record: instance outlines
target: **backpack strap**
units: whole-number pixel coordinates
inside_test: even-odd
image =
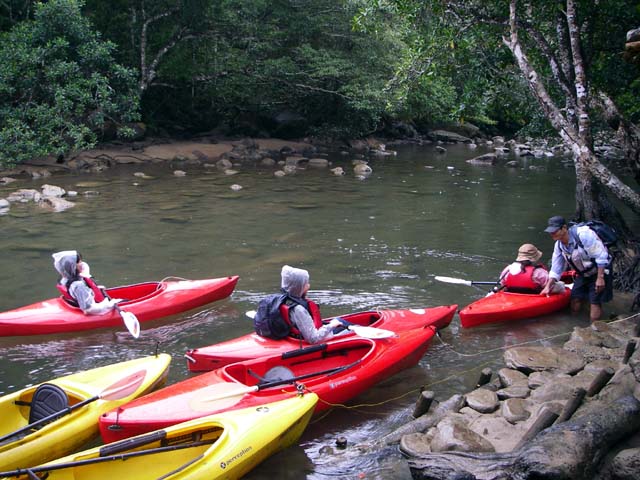
[[[595,258],[589,258],[593,265],[591,268],[584,270],[579,269],[573,261],[570,254],[565,253],[567,252],[562,251],[565,258],[572,268],[574,270],[580,275],[582,275],[587,272],[593,269],[596,265]],[[587,253],[577,231],[578,225],[575,225],[569,228],[569,235],[573,237],[576,242],[577,246]]]

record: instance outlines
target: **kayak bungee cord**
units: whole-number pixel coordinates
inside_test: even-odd
[[[457,371],[446,377],[411,390],[399,395],[380,402],[352,405],[338,404],[328,402],[319,397],[318,401],[333,408],[341,408],[349,410],[354,410],[382,406],[388,403],[397,401],[409,395],[423,391],[434,386],[476,371],[494,363],[497,360],[493,359],[482,363],[466,370],[461,371]],[[503,350],[517,346],[524,345],[558,337],[569,334],[570,332],[563,333],[526,342],[510,345],[472,354],[464,354],[456,351],[448,344],[442,340],[438,331],[436,335],[443,345],[459,355],[464,356],[476,356],[482,354]],[[640,316],[640,312],[624,318],[610,321],[604,323],[615,323],[631,319]],[[322,415],[314,419],[310,424],[315,424],[329,414],[330,409]],[[302,384],[298,387],[309,393],[313,391]],[[367,414],[378,414],[375,412],[367,412]],[[387,413],[378,413],[381,415],[387,415]]]
[[[425,384],[419,387],[415,388],[397,396],[390,398],[380,402],[359,404],[348,406],[350,405],[331,403],[326,401],[319,397],[319,401],[331,407],[337,408],[337,407],[349,410],[354,410],[373,407],[382,406],[388,403],[397,401],[411,394],[418,393],[433,386],[446,382],[485,367],[495,362],[495,360],[491,360],[475,366],[467,370],[457,371],[446,377],[431,383]],[[321,420],[331,412],[329,410],[319,417],[314,419],[310,424],[314,424]],[[305,391],[312,392],[312,390],[305,387]],[[375,412],[367,412],[367,414],[378,414]],[[388,415],[388,413],[378,413],[381,415]]]
[[[573,331],[558,334],[540,338],[525,342],[499,347],[492,349],[470,354],[467,354],[456,351],[451,345],[447,343],[441,338],[439,329],[436,333],[437,337],[443,345],[455,353],[461,356],[470,357],[476,356],[512,348],[551,339],[557,338],[563,336],[570,335]],[[601,321],[607,324],[620,322],[632,319],[640,315],[640,312],[620,319],[605,321]]]

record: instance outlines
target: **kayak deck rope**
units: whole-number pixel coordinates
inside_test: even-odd
[[[466,357],[472,357],[509,349],[515,347],[521,346],[561,337],[571,334],[573,330],[571,331],[549,336],[538,338],[530,341],[513,344],[508,345],[474,353],[470,354],[466,354],[455,350],[451,345],[446,343],[442,338],[439,329],[436,333],[437,337],[443,345],[458,355]],[[605,323],[616,323],[629,320],[634,318],[640,316],[640,312],[630,316],[610,321],[602,321]]]
[[[320,396],[318,401],[333,408],[342,408],[350,410],[354,410],[381,406],[401,399],[409,395],[416,394],[436,385],[447,382],[453,379],[460,378],[461,375],[468,374],[475,371],[480,370],[489,365],[493,364],[497,360],[493,359],[477,365],[469,369],[461,371],[457,371],[446,377],[428,384],[422,385],[397,396],[375,403],[368,403],[353,405],[337,404],[325,401]],[[496,348],[472,354],[464,354],[455,350],[441,338],[439,331],[437,331],[436,335],[443,345],[458,355],[470,357],[504,350],[518,346],[525,345],[559,337],[568,335],[573,332],[566,332],[529,341]],[[640,312],[626,317],[606,322],[604,323],[616,323],[632,319],[636,317],[640,316]],[[311,423],[315,424],[331,412],[328,411],[319,417],[314,419]],[[387,412],[378,413],[374,412],[367,412],[368,415],[374,414],[375,415],[388,416]],[[303,385],[298,385],[305,391],[311,392],[312,390]]]

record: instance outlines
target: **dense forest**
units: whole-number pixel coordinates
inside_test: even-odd
[[[640,214],[640,127],[640,67],[624,55],[627,33],[640,27],[640,5],[632,0],[481,0],[153,0],[52,0],[44,2],[25,0],[0,0],[0,165],[11,165],[38,157],[91,147],[101,140],[140,135],[182,137],[207,132],[230,135],[346,140],[368,135],[411,136],[441,125],[472,123],[488,135],[557,137],[573,154],[577,180],[575,219],[606,218],[628,239],[635,238],[611,200],[613,196],[634,214]],[[614,140],[625,156],[616,174],[598,155],[594,146],[598,137]],[[626,251],[622,277],[636,279],[621,287],[634,289],[640,279],[636,242]],[[632,186],[617,176],[622,171],[636,180]]]
[[[36,154],[59,152],[67,145],[81,148],[95,140],[94,133],[140,119],[151,134],[184,135],[216,129],[226,134],[296,137],[312,135],[336,138],[351,138],[374,133],[394,133],[394,126],[413,126],[419,131],[437,124],[466,121],[493,133],[539,135],[553,131],[541,108],[534,102],[514,58],[495,31],[508,15],[508,1],[477,2],[485,8],[493,4],[495,17],[486,22],[471,22],[456,10],[456,2],[393,2],[362,0],[220,0],[116,0],[108,2],[93,0],[55,0],[44,2],[5,0],[0,2],[0,65],[1,161],[20,161]],[[640,81],[638,68],[622,59],[626,31],[640,26],[640,10],[634,1],[584,2],[584,17],[591,23],[584,47],[591,82],[604,89],[631,122],[640,121]],[[562,2],[547,1],[548,9],[561,11]]]

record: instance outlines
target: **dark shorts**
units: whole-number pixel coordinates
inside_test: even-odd
[[[600,304],[612,301],[613,295],[612,270],[610,266],[606,269],[610,272],[605,274],[605,288],[598,294],[596,294],[595,285],[597,275],[594,275],[586,277],[579,275],[574,278],[571,296],[572,299],[577,298],[577,299],[586,300],[588,299],[590,304]]]

